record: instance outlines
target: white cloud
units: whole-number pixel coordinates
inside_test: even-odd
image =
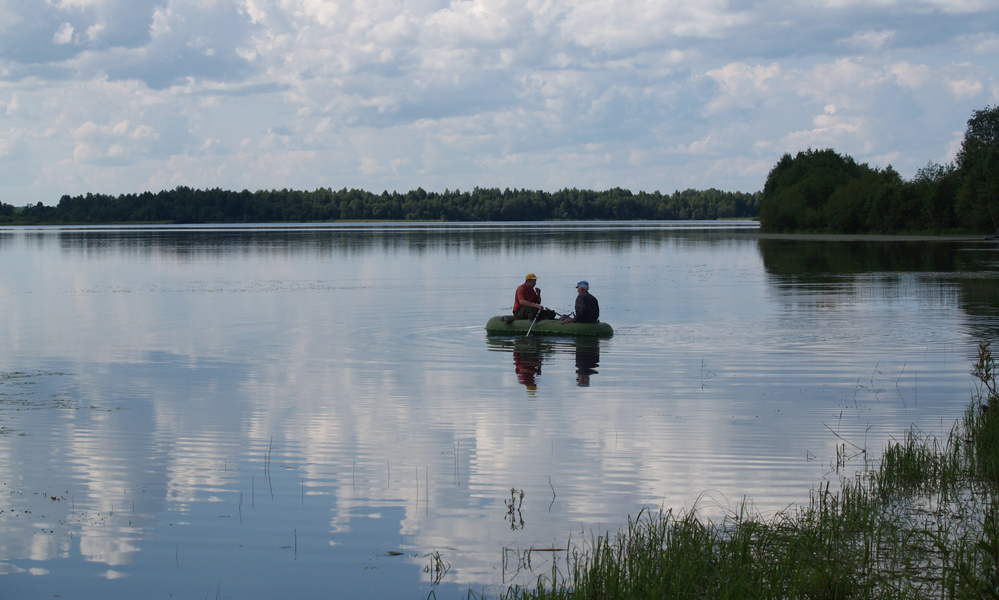
[[[952,132],[950,143],[947,144],[945,153],[937,162],[944,164],[955,161],[960,150],[963,145],[964,135],[964,130]]]
[[[20,139],[23,133],[15,130],[11,129],[6,131],[0,131],[0,159],[8,159],[14,157],[20,144]]]
[[[27,200],[52,202],[62,194],[179,185],[263,188],[344,185],[376,189],[463,188],[502,183],[511,187],[584,186],[603,182],[638,189],[696,186],[759,190],[771,162],[783,152],[828,145],[862,160],[889,157],[914,169],[943,154],[972,111],[997,101],[999,36],[987,25],[999,17],[999,8],[987,2],[918,0],[758,3],[598,0],[430,0],[358,2],[307,0],[66,0],[52,3],[0,3],[0,107],[18,141],[7,154],[25,159],[33,183],[21,190]]]
[[[958,46],[963,48],[965,52],[978,55],[999,55],[999,33],[993,32],[989,32],[960,36],[958,36],[955,41]]]
[[[55,3],[60,9],[67,10],[82,10],[82,9],[99,7],[103,4],[108,3],[103,0],[59,0]]]
[[[807,71],[796,72],[792,78],[793,85],[801,96],[812,98],[823,105],[830,103],[841,109],[863,110],[871,102],[872,98],[884,92],[891,79],[887,70],[883,65],[850,58],[839,58],[832,62],[815,64]]]
[[[751,66],[743,62],[731,63],[720,69],[708,70],[707,75],[718,83],[721,89],[721,94],[707,106],[708,113],[712,113],[734,107],[748,108],[754,106],[767,97],[772,88],[770,83],[781,76],[781,67],[775,63],[765,66],[759,65]]]
[[[667,38],[696,38],[721,39],[734,27],[746,24],[750,19],[748,15],[738,10],[729,10],[729,3],[718,0],[699,2],[687,2],[680,0],[611,0],[599,2],[590,0],[570,4],[560,22],[560,32],[567,39],[581,46],[611,53],[619,53],[641,47],[658,47],[663,45]]]
[[[149,29],[151,34],[154,39],[162,38],[168,35],[172,32],[171,22],[173,14],[169,7],[157,8],[153,13]]]
[[[889,66],[889,70],[895,78],[899,85],[915,90],[924,86],[936,83],[933,70],[928,65],[923,65],[913,64],[909,62],[901,62]]]
[[[848,39],[840,40],[841,45],[851,50],[863,52],[875,52],[880,50],[887,46],[894,39],[896,32],[892,30],[871,31],[869,30],[856,33]]]
[[[946,81],[947,85],[953,94],[959,98],[971,98],[979,95],[985,90],[985,85],[981,81],[970,78],[958,79]]]
[[[704,154],[709,151],[711,144],[711,139],[709,135],[707,138],[689,143],[682,143],[670,149],[670,152],[681,154],[695,155],[700,154]]]
[[[4,107],[4,112],[9,116],[16,117],[22,106],[20,99],[20,95],[17,93],[12,93],[9,101],[5,103],[2,103]]]
[[[813,117],[812,128],[788,132],[781,141],[781,145],[790,152],[794,149],[801,150],[809,148],[859,148],[865,152],[870,152],[870,144],[866,141],[867,125],[863,117],[823,113]]]
[[[437,38],[437,42],[452,45],[464,45],[470,42],[490,44],[501,43],[517,33],[516,22],[520,16],[518,7],[515,3],[491,2],[484,0],[455,0],[448,8],[432,14],[426,19],[425,23]]]
[[[81,143],[76,145],[73,152],[73,160],[78,163],[85,164],[90,164],[99,158],[100,153],[89,145]]]
[[[966,15],[970,15],[981,12],[995,11],[995,5],[989,0],[926,0],[929,5],[945,13],[952,13]]]
[[[63,23],[53,36],[52,43],[62,45],[71,43],[73,40],[74,27],[69,23]]]
[[[880,7],[888,9],[894,9],[907,8],[913,11],[925,11],[930,10],[960,14],[970,14],[985,11],[994,8],[988,0],[825,0],[821,3],[830,8],[841,9]]]
[[[107,23],[96,23],[87,28],[86,33],[87,40],[93,43],[98,42],[103,36],[108,28]]]
[[[338,2],[330,2],[322,0],[300,0],[282,2],[281,4],[284,9],[290,11],[292,15],[299,19],[304,19],[313,20],[320,25],[327,26],[334,24],[340,13],[340,7]]]

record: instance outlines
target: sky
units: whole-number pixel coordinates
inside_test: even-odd
[[[184,186],[233,190],[355,188],[371,191],[448,190],[497,187],[539,190],[623,188],[667,193],[688,188],[756,192],[782,154],[829,147],[879,169],[891,165],[907,180],[928,164],[953,161],[973,111],[999,104],[999,3],[994,0],[337,0],[0,0],[0,202],[55,205],[62,195],[140,193]]]

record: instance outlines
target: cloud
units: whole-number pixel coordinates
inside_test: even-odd
[[[852,115],[853,116],[823,113],[815,116],[812,123],[813,127],[809,129],[789,132],[782,140],[784,146],[788,148],[830,148],[856,146],[855,139],[866,131],[867,124],[862,116]]]
[[[108,0],[74,1],[63,0],[58,2],[9,2],[0,11],[0,35],[4,40],[2,57],[27,65],[35,65],[70,59],[90,50],[104,50],[115,47],[139,47],[149,41],[149,21],[157,3],[153,0]]]
[[[0,161],[15,159],[21,157],[25,149],[25,145],[23,139],[24,132],[20,130],[11,129],[4,131],[0,130]]]
[[[122,165],[131,163],[147,151],[149,142],[155,142],[159,137],[158,132],[148,125],[137,125],[125,119],[117,122],[100,125],[92,121],[87,121],[70,132],[75,144],[73,155],[74,161],[81,164],[110,165]]]
[[[976,55],[995,55],[999,54],[999,33],[990,32],[959,36],[955,39],[955,43],[963,48],[965,52]]]
[[[964,79],[948,80],[947,85],[955,96],[962,99],[980,96],[986,87],[983,82],[973,78],[962,78]]]
[[[52,43],[60,45],[68,44],[73,41],[74,27],[68,23],[63,23],[53,36]]]
[[[775,63],[768,65],[750,65],[740,62],[729,64],[721,68],[707,71],[707,76],[716,81],[720,88],[721,92],[707,107],[708,112],[716,112],[727,108],[738,107],[746,108],[756,106],[769,96],[775,79],[780,78],[782,74],[780,66]]]
[[[915,90],[937,82],[934,77],[934,70],[926,65],[918,65],[905,61],[888,66],[890,72],[895,78],[899,85]]]
[[[65,192],[122,191],[181,185],[247,188],[345,186],[377,189],[462,188],[496,184],[513,187],[616,185],[636,189],[703,187],[757,190],[780,153],[828,144],[861,160],[894,160],[911,172],[945,153],[972,110],[997,101],[999,37],[995,34],[999,10],[991,2],[926,0],[787,2],[643,0],[433,0],[352,2],[320,0],[55,0],[0,4],[0,108],[7,160],[23,161],[32,183],[18,189],[32,200],[51,202]]]
[[[888,30],[874,31],[869,30],[856,33],[848,39],[840,40],[840,45],[851,50],[862,52],[876,52],[886,47],[895,38],[895,31]]]

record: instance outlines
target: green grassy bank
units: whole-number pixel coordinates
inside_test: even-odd
[[[859,475],[844,477],[838,490],[814,490],[807,505],[791,508],[768,519],[746,510],[717,523],[700,519],[695,512],[643,512],[617,534],[594,538],[563,560],[559,560],[528,589],[512,587],[500,596],[505,599],[576,599],[765,598],[781,599],[900,598],[999,598],[999,393],[996,386],[996,367],[989,344],[982,343],[972,373],[979,387],[964,415],[944,441],[913,429],[889,445],[880,461],[871,461]]]

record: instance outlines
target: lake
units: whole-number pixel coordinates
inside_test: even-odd
[[[999,248],[972,238],[873,238],[766,236],[752,222],[383,224],[265,226],[0,228],[0,312],[6,343],[0,359],[0,597],[461,598],[469,590],[493,595],[511,583],[527,584],[567,556],[563,549],[624,524],[644,509],[695,510],[706,519],[720,519],[745,505],[766,516],[809,499],[809,491],[858,470],[911,427],[945,437],[975,393],[970,371],[978,343],[999,333]],[[529,271],[537,274],[545,306],[571,311],[577,280],[586,279],[615,335],[601,339],[486,335],[485,320],[510,311],[515,289]]]

